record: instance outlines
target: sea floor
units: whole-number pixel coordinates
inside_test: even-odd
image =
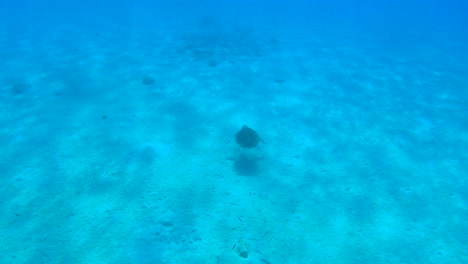
[[[293,37],[280,32],[233,28],[163,32],[133,31],[116,27],[104,31],[65,27],[38,36],[33,29],[18,36],[2,30],[2,63],[0,74],[0,211],[0,263],[258,263],[262,264],[307,263],[468,263],[468,257],[468,126],[467,122],[468,52],[459,42],[433,42],[410,36],[399,44],[377,36],[350,36],[320,32]],[[243,124],[255,129],[265,142],[252,149],[242,149],[233,138]]]

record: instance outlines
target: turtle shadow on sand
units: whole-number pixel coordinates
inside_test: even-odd
[[[259,167],[257,161],[260,159],[256,158],[250,158],[243,154],[242,154],[236,159],[234,159],[233,166],[234,171],[239,175],[246,176],[254,176],[258,175],[258,169]]]
[[[243,152],[237,159],[233,159],[233,168],[235,172],[239,175],[248,176],[253,176],[258,175],[258,169],[259,167],[257,161],[261,159],[257,157],[253,157],[246,152]],[[235,137],[235,142],[243,148],[251,149],[256,147],[260,141],[264,143],[266,142],[260,137],[256,131],[250,128],[245,125],[244,124],[240,130],[237,133]]]

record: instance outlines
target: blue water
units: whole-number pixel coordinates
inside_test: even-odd
[[[468,4],[462,0],[404,1],[308,1],[304,0],[238,1],[51,1],[0,1],[0,253],[0,263],[254,263],[258,264],[311,263],[468,263]],[[242,148],[237,134],[244,124],[253,129],[254,148]]]

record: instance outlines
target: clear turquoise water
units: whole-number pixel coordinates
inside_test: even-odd
[[[49,1],[0,2],[0,180],[0,263],[381,263],[468,263],[468,223],[468,118],[468,23],[465,14],[468,7],[461,1],[400,2],[334,1],[326,4],[307,1],[171,1],[69,2]],[[265,142],[252,149],[242,149],[233,139],[242,125],[249,125]]]

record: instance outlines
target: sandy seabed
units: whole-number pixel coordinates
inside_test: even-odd
[[[163,32],[148,37],[148,33],[136,33],[124,42],[119,41],[120,28],[97,33],[59,27],[49,38],[38,41],[18,37],[18,49],[6,55],[0,76],[1,111],[0,116],[0,172],[2,183],[0,190],[0,263],[7,263],[341,263],[468,263],[467,165],[467,90],[466,53],[442,53],[439,46],[414,50],[423,43],[408,44],[406,50],[394,50],[380,47],[371,40],[342,42],[338,36],[317,34],[303,39],[266,32],[239,34],[230,30],[202,34],[196,31],[180,36]],[[243,149],[232,139],[243,124],[254,128],[266,142],[252,149]]]

